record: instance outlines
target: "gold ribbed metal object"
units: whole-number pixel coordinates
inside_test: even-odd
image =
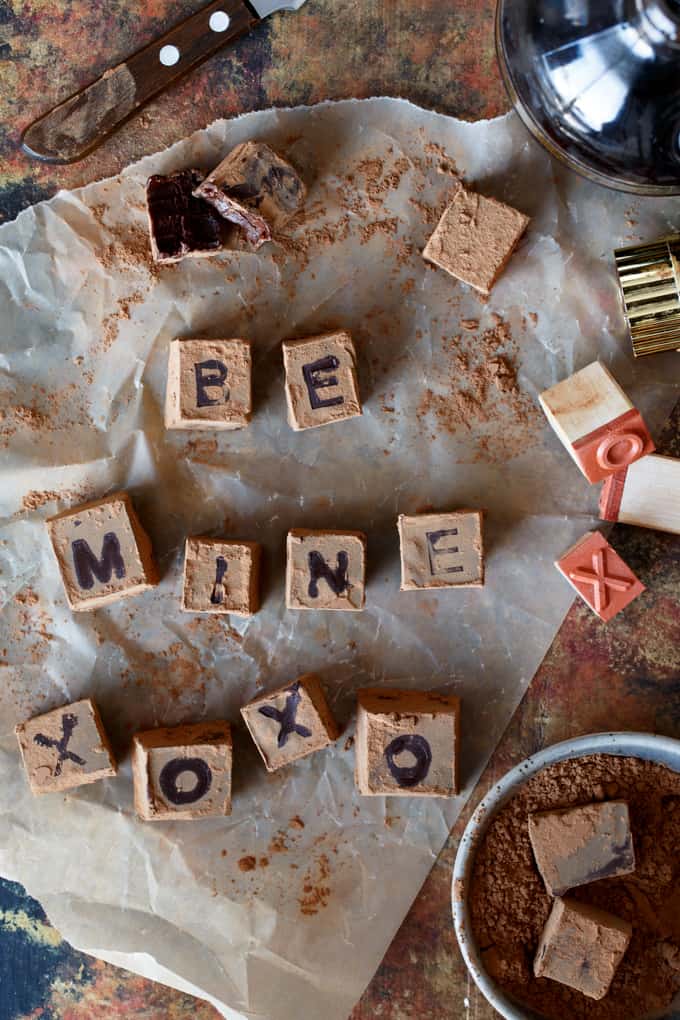
[[[664,351],[680,349],[680,234],[658,239],[652,243],[619,248],[614,253],[616,267],[623,299],[624,312],[630,331],[634,355],[638,357]]]

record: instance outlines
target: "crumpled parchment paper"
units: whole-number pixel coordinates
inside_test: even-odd
[[[41,203],[0,229],[1,579],[0,872],[25,884],[74,946],[209,999],[227,1017],[344,1019],[378,964],[573,598],[552,561],[593,524],[598,488],[587,485],[536,408],[536,393],[599,354],[656,428],[676,397],[677,355],[632,361],[610,260],[614,246],[672,230],[675,200],[638,200],[602,190],[565,173],[531,141],[515,117],[467,125],[396,100],[379,99],[257,113],[218,123],[110,179]],[[135,730],[220,716],[238,722],[238,708],[261,690],[287,682],[305,671],[318,671],[346,732],[335,747],[269,777],[240,726],[235,741],[234,812],[227,820],[149,825],[134,818],[128,748]],[[279,244],[158,269],[149,264],[143,189],[148,174],[195,166],[210,169],[234,144],[251,137],[265,140],[300,167],[310,190],[304,219]],[[462,795],[455,800],[361,799],[353,788],[352,714],[355,688],[371,683],[451,690],[462,696]],[[152,540],[164,575],[158,590],[87,615],[68,612],[43,521],[46,515],[117,488],[128,488]],[[254,343],[255,417],[250,427],[236,434],[165,433],[162,416],[168,342],[175,336],[245,337]],[[453,186],[455,168],[468,182],[532,215],[529,232],[487,302],[420,259],[421,250]],[[70,794],[31,798],[12,731],[17,721],[88,695],[96,697],[123,763],[118,777]],[[460,506],[485,507],[488,560],[485,589],[400,594],[396,514]],[[364,416],[339,425],[296,434],[286,424],[280,341],[336,327],[351,329],[358,349]],[[294,613],[284,609],[284,539],[288,527],[362,528],[369,536],[368,608],[361,614]],[[267,561],[263,609],[251,620],[226,622],[179,612],[183,538],[203,532],[262,541]],[[488,374],[488,361],[501,356],[518,386],[496,385]]]

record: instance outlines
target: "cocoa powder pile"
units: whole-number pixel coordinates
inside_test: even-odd
[[[470,898],[473,934],[488,972],[511,997],[549,1020],[639,1020],[650,1013],[667,1008],[680,990],[680,775],[657,764],[634,758],[594,755],[548,767],[527,782],[518,794],[494,817],[476,855]],[[533,977],[533,959],[552,905],[535,864],[528,834],[528,816],[531,812],[579,805],[610,799],[627,800],[636,856],[636,873],[572,889],[568,895],[628,920],[633,926],[632,940],[606,996],[598,1002],[550,979]]]

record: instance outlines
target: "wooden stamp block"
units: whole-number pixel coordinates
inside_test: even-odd
[[[574,460],[591,483],[598,482],[653,451],[656,447],[640,414],[605,366],[596,361],[539,395],[539,400],[550,424]]]
[[[460,703],[458,697],[430,692],[376,688],[367,688],[359,691],[355,745],[356,753],[356,787],[363,795],[452,796],[458,792],[458,763]]]
[[[620,472],[609,477],[602,488],[598,513],[602,519],[624,523],[680,535],[680,459],[653,454],[635,462]]]
[[[124,492],[118,492],[102,500],[92,502],[65,511],[46,522],[61,574],[69,606],[75,611],[94,609],[113,601],[145,591],[158,583],[158,576],[152,553],[150,540],[141,525],[128,495]]]
[[[355,611],[363,610],[365,603],[366,537],[360,532],[350,531],[342,532],[295,529],[289,532],[287,539],[286,604],[289,609]]]
[[[259,608],[259,588],[260,546],[252,542],[239,542],[203,537],[187,538],[185,549],[182,607],[183,611],[229,614],[247,617],[253,615]]]
[[[594,612],[605,622],[609,621],[646,589],[622,559],[599,532],[589,532],[554,564]]]
[[[231,731],[228,722],[217,721],[144,731],[134,736],[132,757],[135,807],[140,819],[151,821],[186,820],[229,815],[231,810],[232,746]]]
[[[484,565],[481,511],[465,511],[440,514],[400,515],[398,520],[401,560],[401,591],[450,587],[481,587],[484,583]]]
[[[330,711],[318,677],[308,673],[294,682],[255,699],[241,709],[242,716],[267,768],[271,772],[328,746],[338,738],[339,731]]]
[[[538,812],[529,815],[529,835],[536,863],[550,896],[561,896],[569,890],[588,883],[635,872],[635,857],[627,803],[623,801],[606,801],[557,810]]]
[[[423,257],[443,269],[455,278],[473,287],[485,295],[489,293],[508,262],[529,222],[529,218],[516,210],[492,198],[487,198],[460,186],[423,250]]]
[[[15,728],[23,761],[33,794],[37,795],[54,792],[61,792],[116,775],[116,763],[96,705],[88,698],[33,718]]]
[[[570,987],[593,999],[602,999],[607,993],[619,965],[626,951],[632,935],[632,927],[628,922],[600,909],[569,898],[563,899],[557,898],[542,934],[534,962],[535,977],[545,977]]]
[[[340,331],[300,340],[286,341],[282,344],[286,379],[286,392],[289,425],[297,431],[333,423],[362,414],[356,371],[356,355],[350,333]]]
[[[240,339],[218,340],[192,339],[176,339],[170,343],[165,410],[165,424],[167,429],[237,429],[248,425],[252,410],[251,385],[251,343]]]

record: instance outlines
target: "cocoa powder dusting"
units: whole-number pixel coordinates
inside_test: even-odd
[[[680,989],[680,775],[653,762],[603,755],[596,755],[551,766],[527,782],[521,791],[495,816],[476,855],[470,897],[472,929],[487,969],[508,994],[549,1020],[636,1020],[654,1011],[666,1009]],[[533,961],[541,933],[552,905],[534,862],[528,831],[528,814],[533,811],[574,806],[612,797],[628,801],[636,858],[636,872],[573,889],[568,895],[605,910],[633,924],[633,937],[606,996],[598,1002],[554,981],[533,976]]]
[[[257,861],[255,857],[250,855],[248,855],[239,859],[238,864],[239,869],[243,872],[249,872],[254,870],[257,866]]]

